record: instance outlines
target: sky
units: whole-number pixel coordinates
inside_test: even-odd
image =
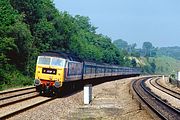
[[[156,47],[180,46],[180,0],[88,0],[90,1],[84,0],[54,0],[55,5],[58,10],[62,11],[66,11],[73,16],[76,15],[89,16],[91,24],[98,28],[96,33],[101,33],[108,36],[113,40],[122,39],[128,42],[129,44],[136,43],[138,47],[142,47],[143,42],[149,41]]]

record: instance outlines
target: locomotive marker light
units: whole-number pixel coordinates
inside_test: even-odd
[[[84,104],[86,104],[86,105],[90,103],[92,100],[92,84],[87,84],[89,85],[85,85],[84,88]]]

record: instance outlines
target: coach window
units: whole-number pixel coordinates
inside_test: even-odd
[[[92,73],[95,73],[95,67],[93,65],[92,69]]]

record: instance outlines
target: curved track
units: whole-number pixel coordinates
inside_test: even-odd
[[[168,88],[164,86],[163,86],[157,82],[160,78],[156,78],[158,79],[153,80],[155,79],[152,79],[149,81],[152,86],[165,93],[175,98],[180,100],[180,93],[179,93]]]
[[[158,82],[160,80],[158,79],[154,81],[160,86],[168,90],[180,95],[180,92],[176,91],[173,90],[166,87]]]
[[[150,91],[150,89],[146,87],[145,82],[145,81],[150,79],[150,77],[146,77],[146,78],[139,79],[132,82],[131,86],[131,90],[132,88],[134,94],[136,95],[139,102],[145,106],[145,108],[146,108],[151,111],[151,112],[153,116],[153,117],[157,117],[161,119],[172,120],[179,120],[180,118],[180,110],[179,110],[175,108],[174,108],[162,100],[156,95]]]

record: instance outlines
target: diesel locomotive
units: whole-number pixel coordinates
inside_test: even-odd
[[[140,69],[136,68],[128,67],[123,67],[112,65],[104,64],[100,64],[89,62],[84,61],[73,55],[66,53],[54,51],[48,51],[43,53],[42,53],[38,56],[37,60],[35,76],[35,80],[34,83],[36,87],[36,90],[41,93],[46,93],[47,91],[53,93],[59,93],[61,88],[65,83],[74,81],[85,80],[94,78],[107,77],[113,76],[128,75],[140,75]]]

